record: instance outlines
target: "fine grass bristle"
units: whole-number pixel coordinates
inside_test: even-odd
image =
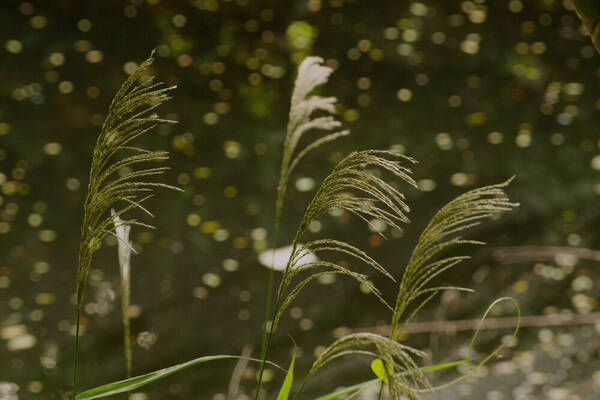
[[[366,274],[357,272],[344,262],[322,260],[321,256],[349,257],[395,282],[394,276],[383,266],[362,250],[346,242],[329,238],[303,241],[308,225],[323,215],[336,210],[351,214],[371,225],[374,220],[396,229],[409,222],[410,209],[401,191],[384,174],[417,188],[410,167],[416,160],[392,150],[369,150],[354,152],[341,160],[323,181],[305,210],[291,245],[277,250],[283,260],[277,269],[284,272],[276,292],[273,281],[278,229],[289,176],[306,154],[323,144],[348,134],[347,130],[334,131],[342,124],[334,118],[336,97],[308,96],[318,86],[326,83],[332,71],[319,57],[308,57],[300,65],[292,97],[277,194],[271,263],[268,286],[260,364],[255,395],[256,400],[261,399],[262,379],[268,357],[271,337],[285,311],[308,284],[316,279],[333,275],[348,276],[375,295],[392,313],[390,337],[369,333],[354,333],[338,339],[319,354],[294,397],[300,394],[307,379],[334,360],[347,355],[361,355],[375,358],[377,382],[387,385],[387,398],[392,400],[417,399],[420,394],[435,391],[465,379],[502,350],[516,336],[518,328],[468,373],[445,385],[432,387],[423,373],[470,362],[470,355],[486,317],[499,302],[511,301],[520,313],[516,299],[500,298],[488,308],[471,341],[465,360],[420,368],[416,359],[425,356],[424,352],[398,342],[400,329],[442,290],[471,290],[453,286],[428,286],[432,280],[469,257],[459,256],[435,259],[441,252],[457,245],[484,243],[463,239],[458,234],[499,213],[510,211],[518,205],[510,202],[504,190],[510,181],[470,191],[458,197],[438,211],[422,233],[403,274],[393,308]],[[94,254],[107,233],[117,237],[121,276],[122,305],[127,376],[131,376],[130,324],[128,314],[130,291],[130,260],[133,249],[129,236],[132,225],[151,226],[124,215],[135,208],[151,216],[143,204],[157,188],[180,189],[147,179],[163,173],[167,167],[142,165],[167,160],[167,152],[146,150],[128,146],[129,142],[163,122],[172,123],[153,114],[153,110],[168,99],[172,87],[166,87],[144,74],[154,59],[151,55],[124,83],[113,100],[94,149],[83,219],[77,271],[76,324],[73,385],[73,399],[91,399],[128,392],[182,370],[208,361],[241,357],[224,355],[203,357],[136,377],[101,386],[77,395],[78,362],[80,317],[86,280]],[[295,358],[294,354],[277,400],[288,400],[292,389]],[[228,398],[237,396],[243,363],[232,376]],[[298,151],[303,135],[312,130],[334,132],[322,134]],[[351,387],[344,391],[351,398],[363,390]],[[241,359],[259,361],[248,357],[250,350],[246,349]],[[122,151],[133,153],[116,159],[116,154]],[[334,399],[335,393],[322,398]],[[326,115],[313,116],[316,111]]]

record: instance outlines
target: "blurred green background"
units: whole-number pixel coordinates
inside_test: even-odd
[[[308,157],[292,178],[279,243],[290,241],[315,187],[341,156],[359,148],[400,149],[421,162],[414,169],[421,191],[401,186],[413,210],[405,232],[387,232],[385,241],[360,221],[346,215],[325,217],[312,227],[311,237],[337,237],[365,249],[398,277],[419,234],[435,210],[465,190],[518,176],[507,191],[521,206],[509,215],[480,227],[468,237],[487,241],[489,245],[471,250],[474,259],[441,277],[440,281],[473,287],[475,294],[445,295],[422,312],[417,320],[478,318],[495,298],[508,295],[519,300],[524,315],[570,314],[596,316],[600,281],[597,253],[577,250],[599,248],[600,94],[598,57],[568,0],[378,1],[327,0],[259,1],[248,0],[20,1],[7,0],[0,4],[0,397],[60,399],[69,395],[72,369],[75,275],[80,226],[92,148],[111,99],[125,77],[156,48],[158,58],[152,68],[159,80],[178,85],[174,98],[158,111],[179,124],[161,127],[136,143],[143,148],[170,150],[172,170],[160,179],[183,187],[184,193],[161,192],[148,203],[157,231],[134,228],[132,234],[139,255],[132,257],[132,315],[134,375],[209,354],[239,354],[245,344],[259,352],[268,270],[257,263],[257,252],[268,248],[272,233],[275,193],[290,97],[297,64],[307,55],[321,55],[335,72],[319,93],[339,97],[338,116],[353,135],[323,146]],[[596,399],[600,394],[600,322],[556,327],[524,327],[502,360],[491,362],[480,375],[429,398],[462,399]],[[274,336],[272,360],[287,365],[294,340],[298,346],[298,375],[305,371],[319,351],[348,329],[366,329],[389,323],[389,313],[351,281],[340,280],[313,285],[299,297]],[[124,378],[116,242],[109,239],[94,259],[85,298],[80,369],[81,389]],[[192,398],[224,400],[234,362],[202,365],[144,389],[135,400]],[[341,359],[308,383],[306,398],[373,377],[367,359]],[[413,334],[406,343],[431,351],[426,364],[463,358],[472,332]],[[504,247],[535,245],[553,246],[545,257],[524,248],[514,260],[498,257]],[[478,348],[483,354],[512,330],[485,331]],[[242,395],[254,389],[256,366],[248,365],[241,380]],[[275,369],[268,374],[267,392],[272,397],[283,377]],[[397,294],[394,285],[372,276],[390,300]],[[442,384],[460,371],[431,376],[434,384]],[[494,316],[513,316],[515,310],[498,308]]]

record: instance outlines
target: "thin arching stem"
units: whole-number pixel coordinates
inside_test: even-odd
[[[308,379],[309,379],[309,375],[306,375],[303,380],[301,385],[294,395],[293,400],[296,400],[300,394],[303,390],[305,386]]]

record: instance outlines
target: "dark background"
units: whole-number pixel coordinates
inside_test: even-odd
[[[19,398],[61,398],[70,392],[76,260],[83,204],[92,149],[110,100],[129,72],[156,47],[158,56],[152,68],[160,81],[179,85],[172,99],[158,111],[179,124],[161,127],[135,143],[144,148],[169,150],[172,156],[164,182],[181,186],[184,193],[162,191],[148,203],[157,231],[134,228],[132,234],[140,254],[132,258],[133,333],[137,344],[133,350],[134,375],[210,354],[239,354],[248,343],[258,356],[268,270],[257,262],[257,252],[268,248],[272,234],[275,192],[291,92],[297,64],[307,55],[320,55],[336,70],[320,93],[339,97],[339,117],[353,135],[321,147],[305,160],[292,178],[279,243],[289,243],[313,191],[296,190],[296,179],[310,177],[318,184],[340,157],[353,150],[398,148],[420,161],[414,171],[422,191],[402,186],[413,212],[407,229],[383,242],[360,221],[344,215],[320,218],[322,228],[308,237],[335,237],[360,246],[399,277],[420,232],[437,209],[464,190],[517,177],[507,190],[519,209],[468,234],[490,245],[471,250],[474,259],[443,276],[439,281],[476,288],[475,294],[446,295],[421,312],[417,320],[478,318],[497,296],[515,296],[525,316],[564,313],[588,314],[597,311],[600,276],[596,262],[571,257],[507,264],[492,256],[498,247],[539,245],[599,248],[600,95],[598,57],[568,0],[384,1],[313,0],[305,1],[199,0],[193,1],[140,0],[134,1],[2,1],[0,16],[0,383]],[[593,399],[600,392],[599,325],[523,329],[503,360],[491,362],[478,378],[430,396],[468,399]],[[315,284],[302,293],[274,336],[272,360],[287,365],[294,340],[299,347],[298,376],[302,376],[320,349],[333,341],[341,328],[360,329],[388,323],[390,316],[372,296],[364,295],[353,281],[338,279],[334,284]],[[80,366],[81,389],[124,378],[116,241],[108,240],[94,260],[85,297]],[[234,361],[202,365],[145,388],[135,399],[224,399]],[[306,397],[372,378],[367,360],[352,358],[337,361],[308,383]],[[407,343],[432,352],[425,364],[464,358],[471,332],[450,335],[417,334],[407,338]],[[512,329],[484,333],[479,350],[489,349]],[[248,366],[240,385],[247,394],[254,388],[256,365]],[[373,275],[389,300],[394,298],[397,287]],[[283,377],[273,369],[267,391],[273,397]],[[432,375],[433,384],[441,384],[457,373]],[[515,310],[500,307],[497,315],[512,316]]]

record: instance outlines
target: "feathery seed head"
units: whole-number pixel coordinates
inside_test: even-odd
[[[300,64],[291,100],[289,118],[283,152],[280,181],[278,188],[278,207],[282,206],[288,179],[291,173],[303,157],[312,150],[323,144],[349,134],[347,130],[340,131],[323,135],[306,146],[300,151],[296,151],[299,143],[304,134],[313,130],[332,131],[341,126],[341,123],[332,116],[328,115],[335,113],[336,97],[323,97],[315,95],[309,97],[309,93],[318,86],[326,83],[333,70],[329,67],[322,65],[323,59],[319,57],[308,57]],[[317,111],[323,111],[326,115],[312,118],[312,114]]]
[[[337,164],[330,175],[326,177],[307,209],[296,237],[301,237],[309,223],[320,215],[333,209],[341,209],[349,212],[368,222],[369,218],[378,218],[394,228],[400,228],[399,223],[409,223],[407,215],[410,209],[404,200],[404,195],[391,185],[368,170],[367,167],[374,167],[391,173],[415,188],[417,184],[411,176],[412,171],[403,165],[403,162],[416,163],[414,159],[402,155],[393,151],[366,150],[352,153]]]
[[[408,222],[407,214],[409,210],[401,193],[391,185],[366,169],[372,167],[390,172],[412,186],[417,186],[411,175],[411,170],[404,166],[403,162],[415,163],[413,159],[401,155],[393,151],[382,151],[368,150],[350,154],[336,165],[331,173],[325,179],[307,208],[292,244],[291,252],[278,293],[281,300],[276,317],[274,321],[276,325],[283,312],[306,285],[316,278],[326,275],[343,275],[351,277],[367,288],[388,308],[392,309],[375,286],[366,275],[352,271],[346,266],[324,260],[306,261],[306,255],[324,252],[332,252],[351,257],[369,266],[394,281],[393,276],[382,266],[360,249],[347,243],[331,239],[316,240],[301,246],[299,242],[308,225],[320,215],[334,209],[341,209],[354,214],[366,221],[370,218],[378,218],[391,226],[399,228],[399,224]],[[293,282],[303,273],[308,273],[307,277],[298,279],[298,284]]]
[[[121,215],[136,208],[147,214],[152,215],[142,204],[145,200],[149,199],[156,188],[178,189],[172,186],[150,181],[149,177],[163,173],[168,167],[151,167],[133,168],[142,164],[169,159],[167,153],[162,151],[150,151],[128,146],[131,141],[150,130],[160,123],[172,123],[172,121],[159,118],[153,111],[161,104],[170,98],[169,93],[174,87],[166,87],[161,83],[154,83],[153,78],[144,77],[154,58],[151,54],[123,84],[113,99],[94,148],[83,218],[77,275],[77,305],[81,304],[88,272],[95,252],[99,247],[105,235],[111,232],[111,228],[114,224],[118,233],[125,234],[126,226],[134,224],[151,227],[134,219],[120,220]],[[134,154],[115,160],[116,153],[124,151]],[[131,171],[122,176],[117,176],[117,172],[127,166]],[[108,215],[112,207],[116,209],[112,215]]]
[[[406,268],[401,282],[392,320],[392,338],[397,332],[398,325],[403,316],[405,324],[429,301],[441,290],[451,289],[464,291],[469,289],[457,287],[442,287],[426,288],[427,284],[434,278],[468,258],[468,256],[456,256],[435,261],[431,261],[437,254],[450,247],[462,244],[471,244],[480,245],[484,242],[462,239],[458,234],[463,231],[478,225],[484,220],[494,215],[512,210],[519,205],[510,201],[503,189],[514,179],[512,178],[502,183],[480,188],[469,191],[458,197],[446,205],[436,213],[421,235]],[[404,316],[405,311],[416,299],[425,297],[410,315]]]

